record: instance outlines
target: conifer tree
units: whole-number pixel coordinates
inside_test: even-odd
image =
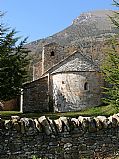
[[[15,37],[16,33],[16,31],[9,28],[6,28],[4,24],[1,23],[0,26],[0,100],[8,100],[17,97],[20,93],[21,87],[22,89],[22,84],[26,81],[27,75],[26,67],[28,64],[28,60],[27,56],[29,52],[25,47],[24,49],[24,44],[26,43],[26,39],[25,39],[18,44],[17,44],[19,40],[20,39]],[[1,12],[0,13],[0,17],[2,17],[3,16]]]
[[[102,70],[105,80],[107,82],[107,86],[103,88],[105,89],[104,90],[105,98],[103,98],[104,103],[106,103],[112,105],[118,112],[119,108],[119,37],[118,35],[113,37],[108,41],[108,48],[107,52],[106,57],[102,66]],[[119,13],[117,12],[115,12],[114,15],[114,17],[110,17],[112,21],[117,28],[119,28],[119,22],[118,24],[119,17]],[[118,2],[114,0],[114,6],[115,4],[118,8],[119,7],[119,3]]]

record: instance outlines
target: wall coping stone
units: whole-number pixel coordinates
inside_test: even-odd
[[[91,117],[86,117],[80,116],[77,118],[63,117],[57,118],[59,119],[52,120],[49,118],[45,116],[42,116],[36,119],[26,118],[21,118],[18,116],[11,116],[11,119],[9,120],[2,120],[4,119],[0,118],[0,130],[7,130],[14,131],[14,130],[21,134],[28,133],[31,131],[44,133],[47,135],[55,135],[62,132],[72,132],[77,129],[81,131],[81,133],[84,132],[93,132],[91,133],[98,131],[102,129],[105,129],[119,127],[119,113],[118,113],[108,117],[103,116]]]

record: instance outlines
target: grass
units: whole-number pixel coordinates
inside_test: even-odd
[[[94,107],[83,110],[76,112],[68,112],[62,113],[64,112],[58,113],[51,113],[53,112],[45,113],[22,113],[18,111],[0,111],[0,116],[3,118],[7,119],[14,115],[17,115],[21,117],[37,118],[44,115],[52,119],[55,119],[61,117],[59,116],[72,117],[77,117],[81,115],[82,116],[95,116],[102,115],[109,116],[117,112],[115,110],[112,106],[111,108],[111,105],[106,105],[108,106],[102,106]]]

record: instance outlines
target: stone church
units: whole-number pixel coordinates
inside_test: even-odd
[[[34,63],[33,67],[33,81],[25,84],[23,94],[23,112],[44,112],[52,111],[56,112],[77,111],[87,107],[97,106],[101,105],[102,91],[102,87],[105,83],[100,72],[100,65],[105,56],[103,50],[110,46],[106,46],[105,41],[112,36],[118,34],[118,29],[116,29],[109,17],[113,16],[113,11],[109,10],[97,10],[99,11],[94,11],[83,13],[75,19],[73,20],[72,24],[63,30],[49,37],[35,41],[29,44],[28,47],[32,50]]]
[[[74,111],[78,111],[82,109],[87,107],[98,106],[101,104],[101,93],[102,89],[101,87],[105,84],[97,64],[94,61],[79,50],[74,51],[69,54],[64,51],[63,47],[56,43],[53,42],[48,44],[44,45],[42,52],[42,60],[35,64],[33,68],[33,81],[24,85],[23,98],[23,112],[41,112],[45,111],[46,112],[50,111],[59,112]]]

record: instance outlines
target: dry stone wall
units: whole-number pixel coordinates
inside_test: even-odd
[[[84,117],[80,116],[76,118],[61,117],[58,119],[52,120],[44,116],[40,117],[36,119],[26,118],[21,118],[18,116],[12,116],[10,120],[4,120],[0,119],[0,159],[31,159],[33,155],[34,155],[40,158],[57,159],[102,159],[106,158],[110,159],[118,156],[119,150],[119,114],[114,114],[113,116],[107,117],[103,116],[93,117]]]

